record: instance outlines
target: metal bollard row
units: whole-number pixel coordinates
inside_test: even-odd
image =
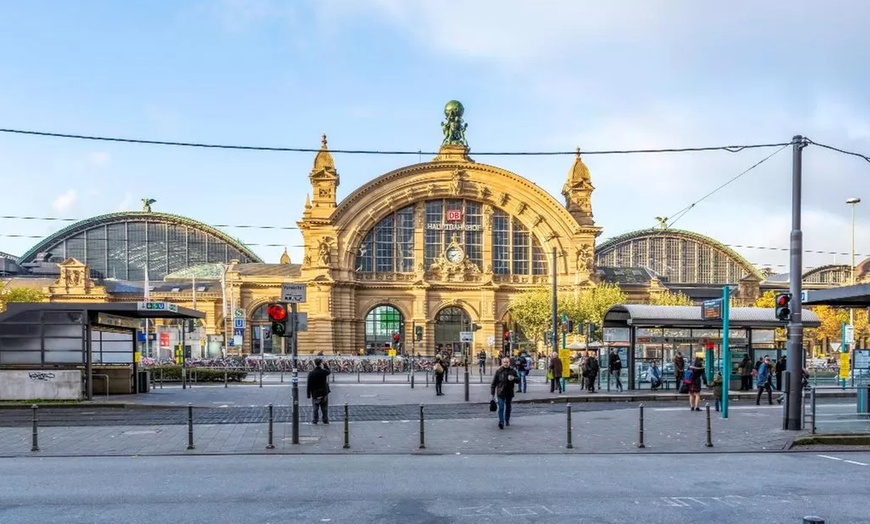
[[[567,442],[566,449],[573,449],[572,434],[572,407],[569,402],[567,405]]]
[[[644,439],[644,407],[643,403],[640,403],[639,408],[639,439],[637,447],[641,449],[645,448]]]
[[[711,415],[709,403],[705,403],[706,413],[706,440],[705,447],[713,447],[712,439],[711,422]]]

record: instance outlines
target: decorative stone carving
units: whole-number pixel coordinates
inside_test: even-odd
[[[451,191],[452,193],[457,196],[461,194],[464,186],[464,179],[466,175],[465,171],[460,169],[456,169],[452,172]]]
[[[484,205],[483,211],[484,219],[484,226],[486,230],[491,230],[492,226],[493,214],[493,210],[492,206],[488,205]]]
[[[427,193],[430,198],[436,194],[437,185],[433,183],[428,186],[428,190]]]
[[[509,195],[505,192],[503,192],[499,194],[498,202],[500,206],[504,206],[507,202],[509,199]]]
[[[517,209],[517,215],[522,215],[527,208],[529,206],[524,202],[520,202]]]
[[[477,185],[477,195],[479,200],[484,200],[489,196],[490,192],[490,191],[487,186],[481,183]]]
[[[465,132],[467,128],[467,124],[463,122],[464,107],[459,101],[451,100],[445,106],[444,112],[446,121],[441,124],[444,135],[442,145],[456,145],[467,146]]]
[[[539,214],[537,214],[533,220],[532,227],[535,228],[543,221],[543,217]]]
[[[592,245],[585,243],[575,249],[575,266],[579,272],[581,270],[591,271],[593,264],[593,254]]]
[[[152,210],[151,205],[157,202],[155,199],[149,198],[142,198],[141,200],[143,204],[143,212],[149,213],[153,211]]]

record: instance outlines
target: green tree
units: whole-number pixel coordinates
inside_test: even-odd
[[[591,322],[600,326],[607,311],[611,306],[626,302],[626,296],[617,285],[605,283],[600,285],[579,290],[567,290],[560,292],[557,298],[559,314],[563,313],[575,322]],[[523,330],[527,337],[535,342],[543,340],[545,332],[551,328],[552,324],[551,310],[552,306],[552,292],[546,286],[521,293],[512,300],[510,308],[512,317]]]
[[[689,296],[681,292],[674,293],[669,290],[659,293],[651,294],[649,303],[652,305],[673,306],[691,306],[695,304]]]
[[[18,287],[12,288],[0,282],[0,312],[5,311],[7,303],[14,302],[44,302],[45,296],[42,290],[38,288],[28,287]]]
[[[520,325],[527,338],[535,342],[543,339],[545,331],[550,327],[552,321],[551,316],[551,291],[545,287],[541,287],[524,292],[516,296],[511,302],[510,309],[513,320]]]
[[[775,297],[779,292],[772,290],[767,290],[759,297],[755,300],[754,307],[767,308],[775,308]]]

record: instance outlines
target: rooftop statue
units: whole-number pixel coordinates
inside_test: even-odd
[[[146,198],[141,199],[141,200],[143,204],[143,212],[152,212],[151,204],[156,203],[156,199]]]
[[[467,124],[463,122],[462,117],[464,113],[464,108],[460,101],[452,100],[445,105],[444,110],[446,121],[441,124],[444,135],[444,139],[441,145],[459,145],[468,147],[465,135]]]

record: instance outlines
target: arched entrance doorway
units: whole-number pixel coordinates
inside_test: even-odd
[[[460,331],[471,331],[471,321],[470,317],[465,310],[459,307],[451,306],[443,309],[436,314],[435,329],[435,346],[436,352],[440,352],[449,351],[451,355],[461,356],[463,346],[460,341]]]
[[[265,354],[279,353],[281,349],[280,339],[273,339],[271,335],[271,323],[266,312],[267,304],[262,304],[252,312],[250,320],[250,342],[251,354],[259,355],[261,351]]]
[[[365,348],[366,354],[385,354],[394,342],[394,335],[398,333],[401,344],[403,329],[403,317],[401,313],[397,308],[387,305],[379,305],[371,309],[367,314],[365,320]],[[395,349],[400,349],[400,346]]]

